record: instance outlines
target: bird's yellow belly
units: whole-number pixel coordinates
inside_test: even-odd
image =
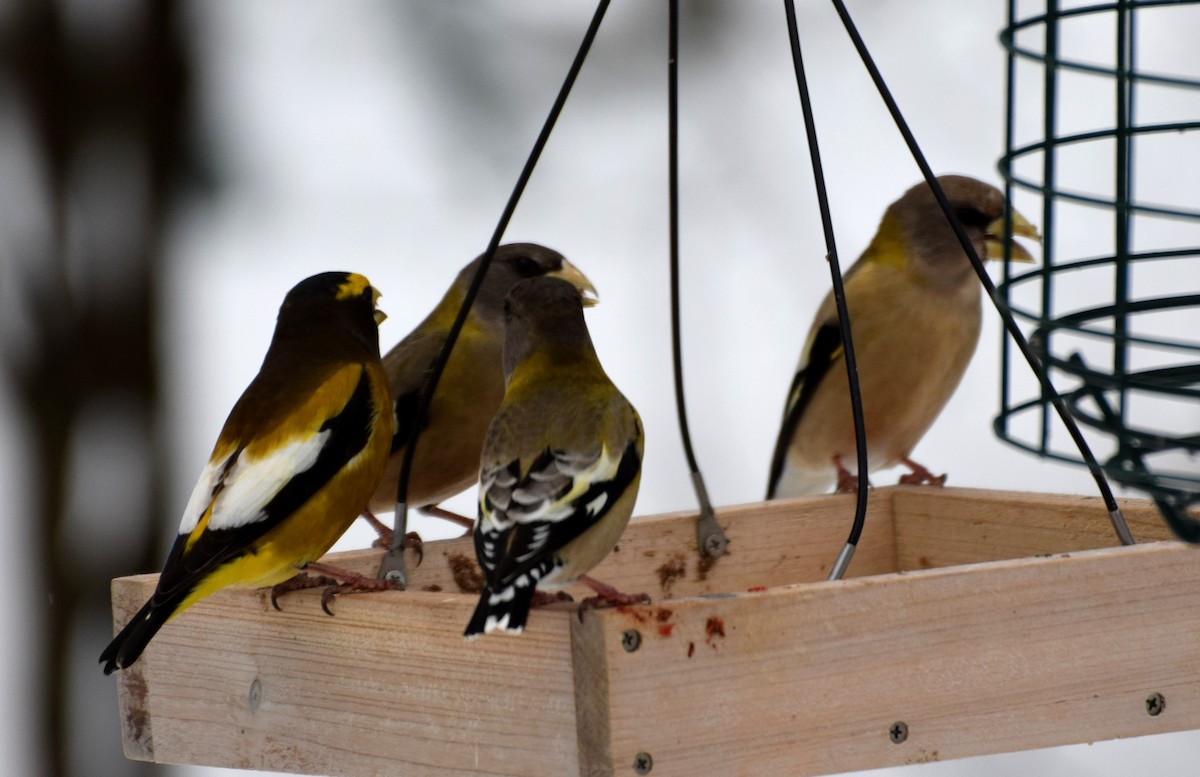
[[[380,466],[367,467],[362,464],[367,460],[382,462],[382,453],[367,457],[364,453],[296,511],[271,530],[248,549],[219,567],[203,579],[175,612],[181,612],[192,604],[216,591],[231,585],[272,586],[285,581],[297,574],[297,567],[307,562],[317,560],[330,549],[362,511],[363,504],[348,505],[339,499],[340,494],[366,494],[380,476]],[[386,444],[385,435],[381,435],[378,443]]]

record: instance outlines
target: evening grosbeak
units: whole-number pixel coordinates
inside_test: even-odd
[[[469,527],[473,522],[435,508],[438,503],[470,487],[477,480],[480,452],[488,426],[504,395],[504,375],[501,358],[504,339],[504,299],[516,282],[529,278],[544,276],[563,278],[582,292],[585,306],[597,303],[597,294],[590,281],[558,252],[534,243],[513,243],[498,247],[439,381],[418,437],[406,494],[406,503]],[[369,503],[370,514],[394,510],[398,478],[425,380],[439,355],[482,257],[466,265],[433,311],[416,328],[384,356],[383,361],[394,403],[395,427],[387,470]],[[366,515],[389,545],[389,529]]]
[[[642,426],[634,408],[608,379],[597,357],[585,324],[579,291],[560,279],[539,278],[520,282],[510,292],[505,308],[504,397],[484,440],[479,477],[479,522],[474,535],[476,554],[484,575],[484,589],[464,635],[470,637],[492,631],[522,632],[536,589],[554,589],[580,579],[608,601],[642,601],[645,597],[628,597],[584,575],[613,549],[630,518],[638,489],[643,449]]]
[[[852,328],[862,400],[870,472],[904,463],[912,472],[901,477],[901,483],[945,482],[909,458],[914,447],[943,409],[959,383],[975,349],[981,326],[981,287],[975,271],[927,183],[921,182],[888,207],[871,243],[845,276],[844,289]],[[854,490],[857,479],[842,464],[857,457],[847,376],[832,291],[818,309],[792,383],[770,469],[767,499],[823,493],[836,483],[839,491]],[[937,179],[980,258],[1003,260],[1005,199],[997,188],[966,176],[946,175]],[[1011,210],[1012,234],[1040,240],[1035,226]],[[1012,261],[1031,262],[1032,256],[1013,240],[1009,245]]]
[[[280,309],[273,337],[259,372],[232,409],[183,514],[178,535],[168,555],[154,593],[100,655],[106,674],[135,662],[153,636],[169,619],[211,593],[233,584],[272,586],[291,578],[308,563],[322,556],[363,510],[386,465],[392,433],[390,402],[379,354],[378,325],[385,315],[375,307],[379,294],[362,275],[330,271],[304,280],[288,293]]]

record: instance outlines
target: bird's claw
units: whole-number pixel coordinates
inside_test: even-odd
[[[406,549],[412,549],[417,555],[417,565],[419,566],[423,560],[423,541],[417,532],[408,532],[405,536],[403,547]],[[390,549],[394,538],[394,531],[385,527],[381,530],[377,530],[379,534],[378,538],[372,542],[371,548]]]
[[[422,514],[439,518],[461,526],[467,531],[461,536],[472,536],[474,531],[475,521],[471,519],[436,505],[427,505],[416,509]]]
[[[930,473],[908,473],[900,477],[898,483],[902,485],[927,485],[937,487],[943,487],[946,481],[947,475],[934,476]]]
[[[834,455],[833,461],[837,474],[835,493],[842,494],[848,494],[857,493],[859,484],[859,479],[857,475],[853,474],[843,466],[840,455]],[[867,486],[870,487],[869,480]]]
[[[644,593],[636,594],[629,594],[623,593],[611,586],[588,576],[584,575],[579,578],[579,581],[594,591],[596,595],[588,597],[581,601],[578,610],[578,616],[582,623],[584,613],[588,610],[604,607],[625,606],[652,603],[649,595]]]
[[[947,479],[947,474],[935,475],[925,467],[907,458],[901,462],[912,471],[899,477],[898,485],[927,485],[937,487],[943,487]]]
[[[329,617],[334,615],[329,606],[338,595],[356,592],[372,592],[390,590],[405,590],[398,580],[370,578],[359,575],[342,582],[333,579],[322,591],[321,598],[321,608]]]
[[[615,596],[599,593],[582,600],[577,609],[578,618],[582,623],[585,611],[597,609],[623,606],[651,604],[652,600],[648,594],[627,594],[619,593]]]
[[[404,548],[414,550],[417,556],[417,565],[419,566],[423,560],[423,541],[417,532],[409,532],[405,535]],[[391,549],[394,533],[391,529],[387,529],[385,534],[381,531],[378,538],[372,542],[371,548]]]
[[[841,494],[849,494],[856,493],[858,488],[858,477],[852,474],[847,471],[843,470],[838,475],[835,492]]]
[[[404,548],[413,550],[417,557],[417,566],[420,566],[423,560],[424,552],[423,548],[424,544],[417,532],[410,532],[405,535]]]
[[[557,590],[552,593],[535,590],[533,594],[532,602],[532,606],[539,607],[558,602],[574,602],[574,598],[568,593],[562,590]]]
[[[278,605],[278,597],[291,592],[329,585],[337,584],[338,580],[321,575],[310,575],[302,573],[270,588],[270,603],[275,610],[282,612],[282,608]]]
[[[368,510],[363,512],[361,517],[368,522],[375,531],[377,535],[376,539],[371,543],[371,548],[390,548],[394,535],[394,531],[389,527],[378,519],[371,511]]]
[[[321,608],[327,615],[334,616],[329,606],[338,594],[356,592],[369,592],[389,590],[403,590],[403,586],[396,580],[368,577],[359,573],[316,562],[305,564],[304,569],[321,573],[320,582],[304,586],[309,587],[324,586],[321,596]]]

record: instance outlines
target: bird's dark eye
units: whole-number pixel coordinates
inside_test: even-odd
[[[520,276],[527,278],[534,277],[542,274],[544,269],[533,259],[525,255],[521,255],[514,258],[512,263],[515,269]]]
[[[966,207],[960,207],[955,210],[955,215],[964,227],[971,228],[971,227],[982,228],[986,227],[991,221],[985,214],[976,208]]]

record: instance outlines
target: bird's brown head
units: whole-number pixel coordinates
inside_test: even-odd
[[[899,231],[910,268],[931,279],[946,281],[961,281],[973,276],[968,259],[929,186],[923,181],[910,189],[888,209],[885,221],[892,220]],[[962,175],[944,175],[937,178],[954,214],[962,224],[980,259],[1005,259],[1004,229],[1006,205],[1002,192],[993,185]],[[1017,211],[1010,210],[1012,235],[1040,241],[1037,229]],[[1027,250],[1013,239],[1008,244],[1010,261],[1032,262],[1033,258]]]
[[[544,246],[532,243],[512,243],[498,246],[475,302],[475,309],[481,317],[499,322],[503,314],[505,301],[513,287],[523,280],[544,277],[558,278],[568,283],[578,291],[585,307],[598,303],[598,295],[590,280],[560,253]],[[479,256],[460,272],[456,284],[464,293],[483,257]]]
[[[543,276],[519,281],[513,286],[504,303],[505,329],[504,364],[506,377],[511,374],[515,366],[536,350],[552,358],[595,357],[583,313],[586,302],[580,291],[568,281],[552,276]]]
[[[349,338],[359,343],[369,351],[378,354],[378,326],[387,316],[376,306],[381,293],[371,285],[367,278],[357,273],[341,272],[327,272],[312,276],[300,282],[288,292],[278,314],[275,341],[290,341],[298,339],[314,343],[327,338]]]

